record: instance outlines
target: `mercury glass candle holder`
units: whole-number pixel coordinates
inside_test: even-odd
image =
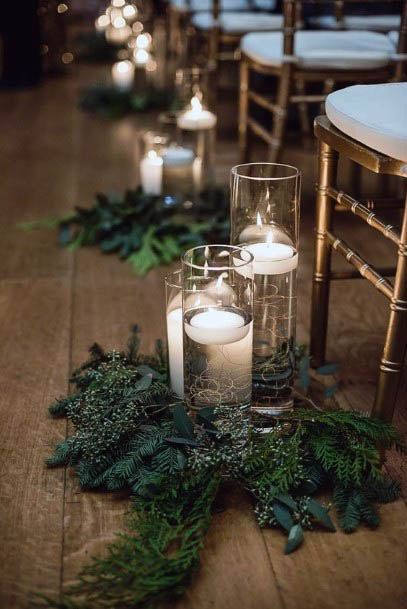
[[[231,242],[242,247],[254,256],[254,327],[253,350],[253,410],[264,415],[277,415],[293,409],[294,350],[296,329],[296,274],[298,263],[298,244],[300,181],[300,172],[293,166],[268,163],[254,163],[235,166],[231,173]]]
[[[251,402],[252,386],[253,292],[252,254],[240,248],[224,245],[209,245],[197,247],[187,251],[182,259],[184,362],[184,383],[185,399],[192,414],[204,407],[231,407],[248,411]]]
[[[182,299],[182,278],[181,269],[168,274],[165,279],[166,297],[166,316],[167,338],[168,368],[169,383],[174,393],[182,399],[184,395],[183,349]]]

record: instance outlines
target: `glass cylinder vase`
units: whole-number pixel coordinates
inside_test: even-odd
[[[293,380],[295,365],[294,353],[296,326],[296,274],[298,263],[299,204],[300,194],[300,172],[293,166],[269,163],[253,163],[233,167],[231,174],[231,242],[242,247],[254,256],[254,327],[253,350],[253,410],[264,415],[277,415],[293,409]]]
[[[183,398],[184,394],[183,349],[182,299],[182,275],[180,269],[171,273],[165,277],[166,299],[166,316],[167,338],[168,370],[168,379],[172,390],[178,397]]]
[[[252,387],[253,289],[253,256],[248,252],[240,248],[223,245],[209,245],[197,247],[187,251],[182,259],[184,358],[184,381],[185,399],[192,414],[203,407],[231,407],[246,411],[250,408]]]

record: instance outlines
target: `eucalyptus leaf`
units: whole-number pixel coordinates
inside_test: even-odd
[[[194,441],[193,424],[184,407],[181,403],[177,403],[174,408],[173,415],[174,425],[179,434],[184,438]]]
[[[135,383],[134,388],[135,391],[142,391],[147,389],[151,386],[152,382],[153,376],[152,374],[145,374],[147,375],[143,376],[140,380]]]
[[[303,532],[302,528],[300,524],[295,524],[290,529],[287,543],[285,547],[284,553],[289,554],[293,552],[302,544],[304,536],[303,537]]]
[[[309,511],[320,524],[330,531],[335,532],[336,530],[335,526],[333,522],[328,513],[327,509],[322,506],[318,501],[313,498],[309,498],[307,505]]]
[[[296,502],[290,495],[282,494],[278,494],[274,496],[274,498],[287,507],[295,511],[298,507]]]
[[[290,512],[288,508],[284,505],[278,501],[273,501],[273,512],[278,524],[288,531],[292,528],[294,523]]]

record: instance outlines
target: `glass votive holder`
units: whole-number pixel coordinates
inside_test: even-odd
[[[172,391],[181,399],[184,397],[183,342],[182,303],[182,279],[181,268],[171,273],[165,277],[166,299],[166,316],[167,338],[168,370],[168,378]]]
[[[252,390],[253,288],[253,256],[242,248],[226,245],[206,245],[187,250],[182,259],[184,362],[184,388],[187,405],[192,414],[204,407],[224,407],[236,408],[245,411],[250,408]]]
[[[295,364],[294,353],[296,326],[296,274],[298,263],[298,244],[300,181],[300,172],[293,166],[268,163],[255,163],[235,166],[231,173],[231,242],[239,245],[254,256],[253,268],[254,273],[253,405],[253,410],[265,415],[277,415],[293,409],[293,381]]]
[[[177,107],[181,109],[186,107],[190,102],[191,98],[195,95],[197,91],[201,92],[204,99],[208,100],[208,70],[205,68],[195,66],[191,67],[177,68],[175,75],[175,90]]]
[[[191,148],[194,152],[195,157],[194,164],[194,188],[197,193],[214,184],[214,155],[217,119],[216,115],[207,109],[203,101],[202,91],[196,90],[189,102],[177,115],[178,139],[183,147]]]

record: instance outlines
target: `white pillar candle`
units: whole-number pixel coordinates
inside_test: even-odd
[[[203,109],[199,96],[195,94],[191,100],[191,109],[187,110],[178,117],[177,123],[179,128],[185,130],[205,130],[215,127],[217,120],[216,116],[212,112]]]
[[[114,63],[112,67],[112,78],[114,86],[118,89],[123,91],[127,91],[131,89],[133,84],[134,78],[134,65],[130,60],[125,60]]]
[[[180,146],[172,145],[165,149],[163,154],[163,158],[164,166],[175,166],[192,165],[194,158],[194,153],[192,149]]]
[[[161,194],[162,188],[163,164],[163,159],[157,155],[156,150],[150,150],[140,163],[140,172],[141,184],[143,191],[147,194],[157,195]]]
[[[245,324],[245,319],[241,314],[215,307],[197,313],[191,317],[189,323],[185,323],[185,330],[187,335],[194,341],[200,344],[207,345],[224,345],[239,341],[246,337],[249,332],[249,324]]]
[[[183,398],[184,394],[183,354],[183,338],[182,315],[182,308],[180,307],[167,313],[167,329],[168,351],[170,378],[171,387],[175,394]]]

